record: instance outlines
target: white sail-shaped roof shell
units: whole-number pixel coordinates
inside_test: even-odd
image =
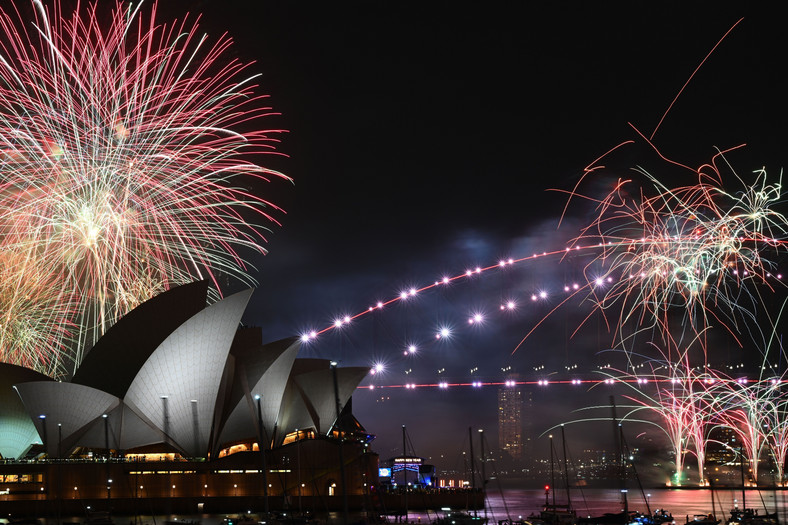
[[[111,449],[122,451],[148,445],[153,445],[166,442],[166,438],[162,430],[153,423],[142,418],[124,403],[122,403],[107,414],[106,427],[103,422],[98,422],[87,429],[79,438],[77,442],[79,446],[91,448],[106,448],[107,443]]]
[[[313,428],[319,434],[326,434],[330,432],[336,420],[336,397],[334,389],[334,377],[328,361],[318,360],[303,360],[292,375],[282,400],[279,418],[279,432],[277,432],[277,445],[281,444],[286,434],[297,429]],[[370,371],[365,367],[349,367],[336,369],[337,389],[341,406],[345,405],[359,384]]]
[[[0,455],[7,459],[17,459],[23,457],[29,450],[34,443],[42,443],[35,426],[13,386],[26,381],[46,381],[55,382],[44,375],[23,367],[4,363],[0,363]]]
[[[292,366],[301,345],[300,339],[294,338],[260,346],[245,352],[239,356],[233,381],[232,405],[219,434],[218,445],[234,442],[250,438],[258,439],[259,429],[259,411],[262,415],[263,428],[268,440],[272,437],[281,405],[282,398]],[[260,396],[258,411],[257,396]]]
[[[138,372],[123,401],[143,419],[152,423],[163,431],[168,442],[189,456],[200,456],[206,454],[221,379],[232,341],[252,291],[247,290],[229,297],[199,312],[175,330],[154,352]]]
[[[286,388],[283,395],[278,418],[279,428],[276,437],[275,445],[281,445],[289,429],[299,429],[304,430],[312,428],[319,433],[319,426],[315,421],[318,415],[294,378],[305,374],[316,373],[330,369],[330,361],[325,359],[306,358],[296,360],[291,371]]]
[[[275,446],[280,446],[283,442],[288,429],[296,430],[297,429],[306,430],[312,428],[317,430],[310,406],[296,383],[291,378],[283,395],[279,418],[279,428],[276,434],[275,441]]]
[[[319,433],[324,434],[329,433],[336,420],[336,398],[334,390],[334,383],[332,370],[318,371],[297,376],[293,379],[314,408],[316,416],[315,427]],[[336,372],[337,378],[337,388],[340,405],[344,406],[355,390],[358,385],[368,373],[369,369],[365,367],[351,367],[347,368],[337,368]]]
[[[15,387],[28,413],[44,443],[47,454],[51,457],[63,455],[76,446],[82,445],[81,437],[93,427],[100,425],[103,433],[103,415],[110,413],[120,404],[120,400],[112,395],[91,387],[70,383],[50,381],[38,381],[19,384]],[[116,442],[110,442],[110,446],[116,445]]]
[[[181,325],[205,307],[207,295],[207,281],[199,281],[176,287],[166,291],[142,303],[113,324],[96,343],[83,359],[70,382],[89,386],[123,398],[137,373],[144,363],[169,335]]]

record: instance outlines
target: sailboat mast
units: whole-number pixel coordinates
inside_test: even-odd
[[[627,493],[624,479],[624,463],[623,458],[620,425],[617,420],[616,407],[614,398],[611,394],[610,399],[612,414],[612,418],[614,429],[615,455],[619,479],[620,491],[622,498],[622,503],[624,508],[624,512],[628,512],[628,508]]]
[[[407,459],[406,436],[406,426],[402,425],[403,456],[403,474],[404,496],[404,520],[406,524],[408,520],[408,493],[407,472],[407,468],[408,464]]]
[[[555,483],[554,460],[554,453],[553,436],[549,434],[550,458],[551,485],[552,493],[552,502],[554,508],[555,506]]]
[[[475,466],[473,446],[472,431],[472,427],[469,427],[468,431],[469,433],[469,439],[470,459],[471,481],[471,488],[475,491],[476,486],[475,479]]]
[[[564,429],[564,425],[561,423],[562,443],[563,454],[564,468],[564,474],[566,494],[568,508],[571,508],[571,503],[568,467],[567,455],[566,448],[566,443]]]
[[[481,479],[482,497],[484,512],[484,523],[488,522],[487,521],[486,493],[486,478],[485,467],[486,459],[484,449],[484,438],[483,429],[479,429],[480,448],[481,458]]]
[[[744,460],[744,452],[743,445],[741,445],[739,450],[740,454],[740,468],[742,491],[742,511],[746,510],[746,496],[745,483]]]

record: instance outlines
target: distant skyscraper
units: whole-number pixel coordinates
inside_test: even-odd
[[[526,466],[532,466],[534,457],[534,406],[533,399],[534,393],[531,388],[521,387],[522,391],[523,406],[521,410],[523,438],[522,437],[524,459],[527,459]]]
[[[499,447],[502,451],[506,451],[512,459],[519,461],[523,459],[524,452],[523,427],[523,413],[525,396],[522,387],[515,384],[516,379],[511,377],[506,381],[507,385],[500,387],[498,391],[498,425]]]

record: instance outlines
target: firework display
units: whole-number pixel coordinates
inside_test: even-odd
[[[614,275],[605,288],[588,283],[586,299],[605,317],[614,335],[612,345],[624,353],[630,363],[635,355],[643,359],[652,372],[646,376],[621,370],[606,372],[611,381],[627,384],[638,392],[630,397],[634,413],[644,410],[658,416],[653,423],[663,430],[671,446],[674,463],[670,485],[686,482],[684,462],[688,453],[696,457],[699,485],[708,484],[706,461],[709,442],[730,451],[736,462],[749,465],[747,478],[758,484],[760,464],[768,453],[774,467],[774,482],[783,485],[786,453],[786,407],[781,376],[765,377],[771,357],[782,358],[782,346],[775,343],[781,307],[771,312],[765,296],[783,287],[777,265],[785,240],[788,221],[777,209],[783,198],[781,180],[770,182],[762,169],[746,180],[735,173],[720,153],[708,163],[692,171],[697,184],[670,188],[642,169],[636,170],[647,182],[632,191],[633,181],[620,180],[607,196],[595,200],[597,215],[574,242],[597,241],[600,251],[588,265],[586,275],[597,275],[600,281]],[[743,377],[733,379],[709,366],[709,335],[721,331],[762,365],[760,376],[752,382]],[[725,167],[740,189],[734,192],[724,188],[721,164]],[[646,348],[659,348],[655,354],[646,355]],[[645,382],[655,385],[651,391],[641,387]],[[576,189],[569,193],[571,199],[579,196]]]
[[[249,286],[254,283],[247,254],[265,252],[262,234],[278,209],[260,195],[260,183],[285,176],[260,164],[264,155],[275,154],[280,130],[260,126],[272,112],[261,95],[248,65],[228,54],[232,42],[225,36],[212,41],[199,33],[197,24],[186,20],[163,25],[156,20],[156,4],[98,3],[80,6],[72,13],[63,12],[60,3],[34,1],[26,8],[7,4],[0,13],[0,253],[19,262],[0,275],[0,314],[0,359],[25,364],[52,375],[63,374],[62,363],[79,363],[83,352],[116,320],[138,304],[165,289],[202,278],[213,283],[214,298],[221,296],[220,276]]]
[[[673,347],[681,347],[672,331],[669,316],[683,311],[691,339],[704,338],[706,329],[713,325],[724,327],[732,334],[738,332],[737,325],[753,315],[760,302],[753,287],[759,285],[773,286],[770,278],[777,264],[766,257],[780,253],[788,228],[788,219],[774,208],[782,199],[781,181],[770,183],[765,172],[756,172],[749,184],[736,175],[742,190],[733,193],[723,187],[720,171],[714,161],[696,170],[697,185],[667,188],[653,176],[643,172],[647,183],[633,190],[628,187],[634,182],[620,180],[612,192],[598,201],[598,215],[574,242],[596,242],[601,250],[588,266],[588,297],[602,313],[617,312],[613,323],[617,339],[613,344],[626,346],[640,331],[649,331],[649,339],[656,338]],[[600,281],[615,275],[612,286],[596,289],[591,273]]]
[[[624,370],[608,370],[603,373],[610,381],[627,386],[631,394],[625,396],[632,404],[624,406],[628,411],[623,419],[648,423],[662,430],[671,445],[671,454],[674,460],[672,476],[666,482],[670,485],[694,484],[709,485],[706,458],[710,444],[726,452],[731,466],[740,465],[745,483],[775,483],[781,486],[785,483],[785,461],[788,448],[788,398],[783,388],[785,380],[782,376],[764,377],[752,381],[741,377],[735,378],[706,366],[690,367],[686,364],[651,360],[649,372],[635,374]],[[698,478],[690,480],[684,473],[688,454],[694,456],[697,462]],[[773,478],[767,479],[761,474],[762,464],[768,460],[773,468]]]

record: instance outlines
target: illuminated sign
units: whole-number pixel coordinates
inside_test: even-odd
[[[379,468],[379,477],[391,477],[391,469],[389,468]]]
[[[405,458],[396,458],[392,461],[395,463],[414,463],[421,464],[422,462],[422,458],[419,458],[407,457]]]
[[[420,470],[420,465],[416,464],[405,465],[403,464],[396,464],[391,468],[392,472],[402,472],[403,470],[411,472],[416,472],[417,474]]]

